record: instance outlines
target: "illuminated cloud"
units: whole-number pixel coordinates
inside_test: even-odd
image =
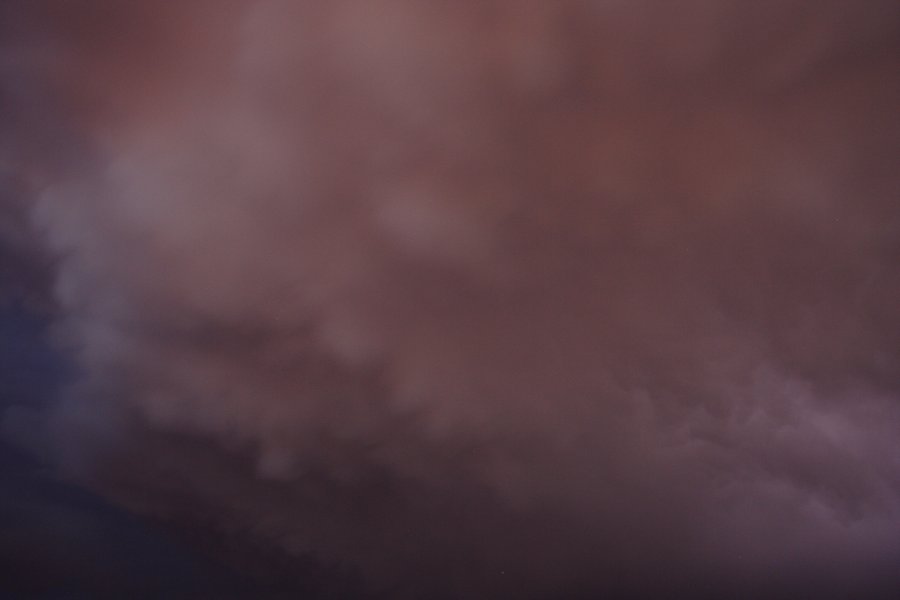
[[[47,114],[17,135],[31,142],[28,208],[32,236],[57,260],[54,289],[59,331],[84,375],[60,402],[47,426],[71,470],[114,499],[141,512],[182,520],[203,514],[225,529],[252,533],[291,552],[359,566],[372,583],[419,597],[565,596],[617,591],[716,593],[721,585],[846,591],[885,584],[900,556],[900,322],[898,318],[900,211],[896,198],[898,8],[890,1],[689,2],[337,1],[187,2],[167,8],[151,2],[44,2],[25,7],[8,41],[4,69],[21,80],[22,115],[32,103]]]

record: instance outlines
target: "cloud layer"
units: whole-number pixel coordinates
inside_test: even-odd
[[[31,231],[28,241],[56,259],[53,292],[60,334],[84,375],[56,408],[48,428],[72,471],[132,508],[177,519],[209,518],[221,528],[255,534],[293,552],[356,565],[378,586],[419,597],[566,596],[621,591],[717,593],[724,586],[785,590],[819,583],[835,593],[885,585],[900,556],[900,272],[900,206],[897,202],[898,8],[888,1],[691,2],[483,1],[186,2],[170,8],[149,2],[44,2],[22,4],[5,37],[4,78],[17,113],[18,152],[5,149]]]

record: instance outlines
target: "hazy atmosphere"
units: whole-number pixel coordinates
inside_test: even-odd
[[[0,6],[0,594],[4,598],[333,598],[525,600],[649,598],[898,598],[900,569],[900,5],[894,0],[102,0],[5,0]]]

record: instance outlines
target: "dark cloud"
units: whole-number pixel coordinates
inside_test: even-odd
[[[16,193],[32,244],[51,258],[57,335],[84,374],[54,409],[47,431],[71,471],[126,507],[179,522],[209,519],[220,528],[273,542],[289,553],[360,567],[373,588],[419,597],[551,597],[631,592],[666,596],[775,593],[858,594],[888,588],[900,558],[900,322],[900,206],[897,202],[899,8],[889,1],[589,2],[234,1],[224,5],[198,0],[164,8],[148,2],[37,2],[10,24],[4,67],[19,83],[19,105],[44,116],[18,133],[31,149],[13,171],[30,186]]]

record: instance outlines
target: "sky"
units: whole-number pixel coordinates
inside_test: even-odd
[[[147,597],[321,597],[554,599],[559,598],[893,598],[900,585],[900,150],[900,5],[890,0],[557,0],[327,0],[134,0],[8,0],[0,6],[0,354],[1,523],[29,522],[13,539],[35,552],[33,572],[77,572],[49,596],[83,584],[85,598],[120,594],[123,579]],[[82,544],[84,559],[70,563],[53,551],[62,544]],[[121,552],[143,567],[134,575],[116,559]],[[38,592],[25,581],[9,588],[23,598]],[[0,562],[10,571],[16,552],[3,547]]]

